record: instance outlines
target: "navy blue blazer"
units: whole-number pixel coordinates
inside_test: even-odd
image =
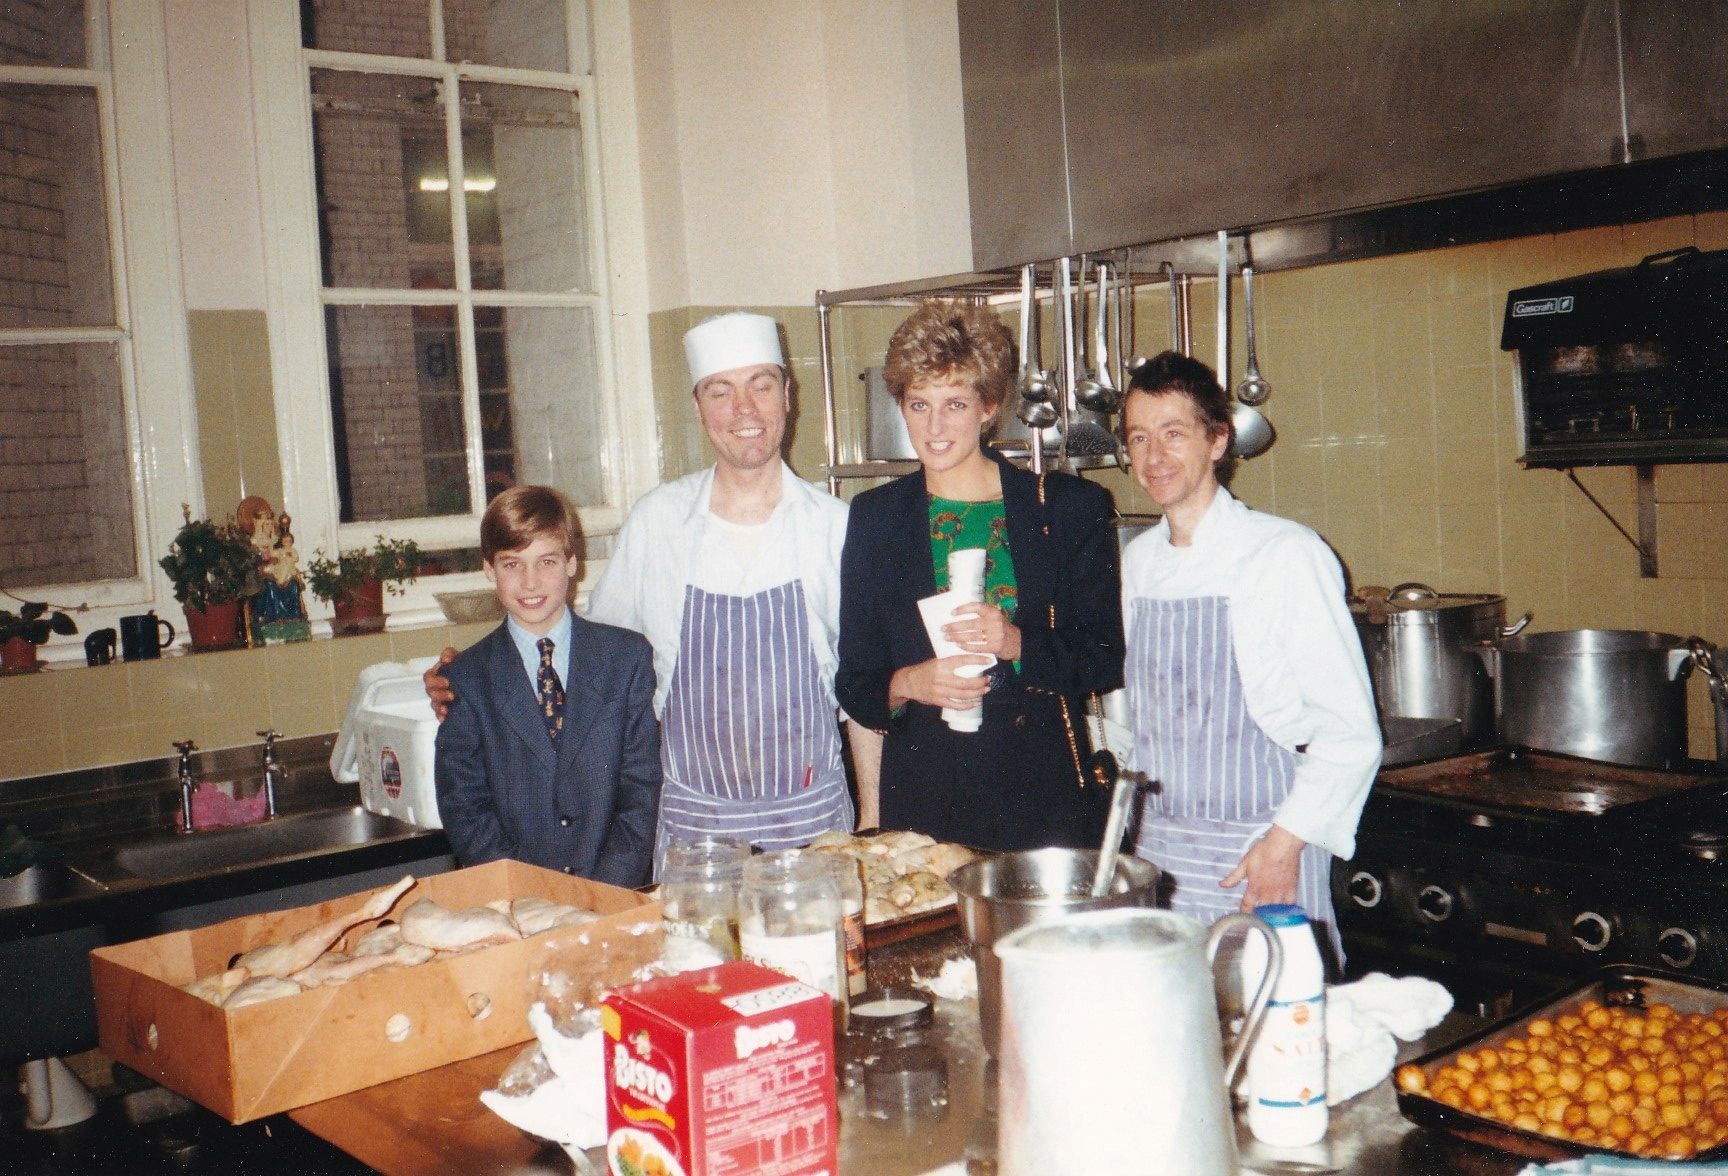
[[[573,616],[567,663],[559,671],[566,691],[565,724],[556,742],[548,734],[521,658],[505,624],[460,654],[445,671],[456,697],[437,735],[435,772],[440,815],[457,858],[464,867],[506,857],[624,887],[640,886],[650,878],[661,773],[653,698],[655,682],[650,645],[640,634]]]
[[[1066,473],[1047,474],[1042,504],[1039,500],[1039,477],[1013,465],[988,446],[982,451],[1000,466],[1005,515],[1017,584],[1017,605],[1012,620],[1022,632],[1021,683],[1079,701],[1092,692],[1106,693],[1122,686],[1125,651],[1113,504],[1105,488]],[[847,715],[879,731],[889,727],[888,686],[894,671],[935,656],[915,602],[936,592],[929,529],[929,501],[922,469],[858,496],[852,501],[842,558],[839,663],[834,689]]]

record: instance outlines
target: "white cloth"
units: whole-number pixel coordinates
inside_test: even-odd
[[[1379,1084],[1391,1073],[1398,1053],[1395,1039],[1412,1042],[1440,1022],[1453,1006],[1452,996],[1439,983],[1420,977],[1395,978],[1383,973],[1372,973],[1357,982],[1329,987],[1326,991],[1327,1104],[1337,1105]]]
[[[714,472],[713,467],[652,490],[636,503],[618,534],[614,553],[591,594],[585,614],[589,619],[641,632],[652,645],[656,675],[655,712],[663,715],[679,654],[686,587],[691,583],[696,553],[702,550],[709,522]],[[785,533],[795,548],[793,560],[803,588],[815,656],[829,701],[834,704],[833,679],[837,664],[839,568],[847,517],[846,503],[801,480],[782,462],[782,497],[774,516],[785,516]]]
[[[1301,749],[1289,795],[1276,812],[1275,822],[1303,840],[1346,860],[1354,854],[1356,825],[1378,766],[1382,747],[1365,661],[1345,600],[1342,573],[1336,557],[1313,530],[1292,521],[1251,510],[1220,487],[1187,548],[1171,545],[1167,519],[1132,542],[1125,551],[1122,571],[1124,612],[1132,626],[1132,601],[1138,598],[1169,600],[1222,596],[1228,599],[1232,646],[1248,712],[1265,735],[1289,751]]]

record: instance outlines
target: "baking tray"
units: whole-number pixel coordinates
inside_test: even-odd
[[[1728,1004],[1728,984],[1637,965],[1606,966],[1576,985],[1545,998],[1465,1038],[1412,1061],[1426,1071],[1450,1063],[1459,1053],[1497,1044],[1512,1037],[1532,1018],[1555,1015],[1566,1007],[1592,997],[1610,1004],[1609,993],[1637,991],[1650,1003],[1667,1003],[1681,1013],[1712,1012]],[[1618,1149],[1576,1143],[1528,1131],[1468,1111],[1453,1108],[1425,1095],[1398,1090],[1397,1101],[1400,1112],[1413,1123],[1477,1143],[1540,1161],[1570,1159],[1592,1154],[1606,1154],[1649,1163],[1662,1161]],[[1674,1163],[1699,1163],[1728,1159],[1727,1143]]]
[[[867,951],[959,926],[958,904],[956,899],[932,909],[873,924],[865,924],[865,946]]]

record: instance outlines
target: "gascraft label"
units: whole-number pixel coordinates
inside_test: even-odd
[[[1519,318],[1571,313],[1575,306],[1575,296],[1561,296],[1517,301],[1512,304],[1512,318]]]

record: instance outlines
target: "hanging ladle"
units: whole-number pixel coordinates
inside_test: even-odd
[[[1047,403],[1052,397],[1053,384],[1049,373],[1042,368],[1037,319],[1036,264],[1022,266],[1020,308],[1020,351],[1021,363],[1019,391],[1023,403],[1019,414],[1022,420],[1034,428],[1045,427],[1054,421],[1054,409],[1049,412],[1050,420],[1041,424],[1028,418],[1027,404]],[[1033,413],[1041,417],[1047,414]]]
[[[1120,397],[1112,382],[1109,366],[1110,361],[1107,340],[1107,314],[1109,303],[1109,270],[1105,262],[1094,265],[1095,328],[1092,339],[1089,370],[1076,386],[1076,400],[1081,407],[1096,412],[1108,414],[1114,411],[1119,403]]]
[[[1261,376],[1257,362],[1253,285],[1253,266],[1245,264],[1242,269],[1244,288],[1244,311],[1246,331],[1246,367],[1244,377],[1236,391],[1237,400],[1243,404],[1257,407],[1268,401],[1272,390],[1270,384]]]

